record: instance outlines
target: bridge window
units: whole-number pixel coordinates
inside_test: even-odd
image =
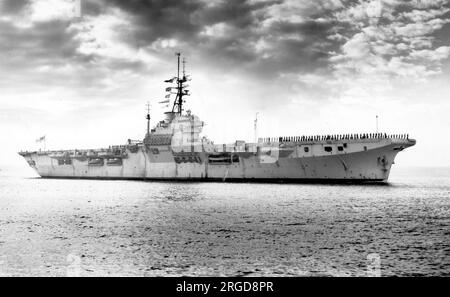
[[[325,146],[324,149],[326,152],[332,152],[332,147],[330,146]]]
[[[309,147],[304,147],[304,152],[309,152]]]
[[[338,151],[343,151],[343,148],[345,147],[341,146],[338,146]]]

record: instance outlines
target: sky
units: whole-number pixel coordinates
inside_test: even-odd
[[[449,139],[450,117],[450,0],[310,0],[249,0],[245,1],[177,0],[0,0],[0,134],[3,152],[0,156],[0,168],[27,165],[15,152],[40,148],[45,144],[34,141],[45,134],[47,149],[101,148],[114,144],[123,144],[129,139],[143,139],[146,127],[145,117],[147,100],[152,104],[152,125],[162,119],[165,109],[158,102],[164,100],[166,86],[163,81],[176,73],[176,52],[181,51],[187,61],[186,70],[192,79],[189,84],[192,95],[187,98],[186,107],[206,122],[203,134],[217,143],[254,139],[254,118],[258,112],[258,137],[375,132],[377,114],[379,131],[389,133],[407,133],[417,140],[417,145],[399,154],[395,162],[399,166],[450,166]]]

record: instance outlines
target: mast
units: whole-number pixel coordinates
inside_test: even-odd
[[[180,62],[181,52],[176,52],[177,60],[177,76],[171,79],[166,80],[165,82],[172,83],[175,81],[177,85],[176,87],[176,93],[172,93],[171,90],[175,88],[167,87],[166,91],[170,93],[166,95],[166,98],[170,98],[170,94],[177,94],[173,104],[172,112],[182,115],[184,99],[183,101],[183,96],[189,96],[189,90],[185,89],[188,87],[184,84],[188,81],[185,71],[185,65],[186,61],[183,57],[183,66],[182,77],[180,77]],[[167,101],[163,101],[159,103],[163,103]]]
[[[150,104],[148,101],[146,105],[147,107],[147,113],[146,117],[147,121],[147,131],[146,136],[150,135],[150,117],[151,119],[150,114]]]
[[[256,143],[258,142],[257,135],[257,130],[258,116],[259,112],[257,112],[255,116],[254,125],[254,142]]]
[[[181,53],[179,51],[177,54],[176,52],[177,58],[177,64],[178,62],[177,71],[178,71],[177,73],[177,77],[178,81],[180,77],[179,78],[180,70],[180,57]]]
[[[178,69],[177,76],[177,94],[178,104],[177,102],[176,104],[177,100],[175,100],[174,107],[175,108],[177,104],[178,106],[178,110],[177,112],[180,116],[182,112],[182,107],[183,101],[182,96],[183,98],[182,88],[183,88],[182,84],[182,80],[180,78],[180,57],[181,53],[179,51],[177,54]]]
[[[376,133],[378,133],[378,115],[376,115]]]

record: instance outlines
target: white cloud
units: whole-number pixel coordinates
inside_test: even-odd
[[[383,5],[381,0],[373,0],[368,3],[365,9],[365,11],[368,17],[371,18],[379,18],[382,16],[383,10]]]
[[[431,19],[442,16],[448,12],[450,11],[450,9],[446,8],[439,8],[441,9],[420,10],[415,9],[411,11],[407,12],[404,12],[400,14],[400,18],[405,18],[415,22],[425,22]]]
[[[346,21],[354,22],[354,24],[362,25],[365,23],[369,23],[376,24],[380,18],[393,19],[392,12],[393,12],[393,8],[397,1],[375,0],[370,1],[360,1],[353,5],[349,8],[345,10],[338,12],[338,19]]]
[[[80,16],[81,0],[32,0],[29,7],[30,19],[34,22],[38,22],[56,20],[66,20],[75,18]]]
[[[409,3],[412,7],[421,9],[438,8],[442,7],[444,4],[448,3],[448,0],[411,0]]]
[[[82,42],[78,50],[81,53],[87,55],[95,54],[106,57],[127,58],[133,59],[135,52],[132,52],[130,47],[124,43],[117,42],[118,37],[117,32],[120,27],[125,28],[130,24],[127,20],[127,16],[119,10],[111,10],[111,14],[106,14],[95,17],[85,17],[82,22],[73,23],[68,30],[73,30],[77,33],[75,38]]]
[[[394,55],[398,53],[399,48],[395,44],[383,42],[374,41],[376,42],[371,42],[371,46],[372,50],[375,54],[384,56],[387,55]],[[401,46],[400,46],[401,49],[403,47]]]
[[[103,14],[93,17],[85,16],[83,19],[71,24],[68,30],[76,33],[75,39],[81,42],[77,50],[80,54],[87,55],[95,55],[104,59],[109,59],[110,61],[119,60],[132,63],[135,62],[142,62],[146,64],[158,63],[157,59],[151,55],[148,49],[153,47],[141,48],[137,46],[138,42],[136,44],[124,42],[120,39],[132,25],[130,16],[118,9],[109,9],[108,14]],[[173,39],[158,39],[152,46],[159,49],[172,48],[177,46],[177,41]]]
[[[346,58],[355,59],[359,59],[367,57],[369,55],[370,51],[369,41],[366,35],[362,32],[356,34],[342,46],[342,50]]]
[[[449,22],[449,20],[437,19],[433,19],[426,22],[419,22],[413,23],[403,24],[399,22],[393,25],[396,25],[394,29],[397,35],[400,35],[410,37],[421,36],[429,34],[435,31],[440,29]]]
[[[167,39],[168,38],[159,38],[153,42],[151,46],[152,49],[157,51],[162,50],[168,50],[173,49],[179,46],[179,42],[175,39],[171,38]]]
[[[440,73],[442,62],[449,57],[449,47],[443,46],[435,48],[435,38],[432,33],[443,28],[450,20],[442,18],[450,9],[438,7],[444,1],[413,1],[409,2],[399,1],[375,0],[373,1],[359,1],[349,9],[340,11],[335,14],[337,20],[345,20],[352,28],[353,34],[345,37],[346,32],[339,32],[329,36],[332,40],[336,34],[343,35],[347,41],[340,46],[340,51],[333,53],[330,60],[333,64],[334,73],[336,78],[345,85],[352,86],[355,81],[362,82],[364,78],[371,81],[366,87],[378,90],[382,85],[387,85],[396,79],[408,79],[419,81]],[[409,8],[405,12],[405,6]]]
[[[418,59],[420,59],[428,61],[440,61],[448,58],[450,53],[450,47],[448,46],[442,46],[434,50],[423,50],[415,51],[411,52],[410,57]]]
[[[433,44],[433,40],[434,38],[430,36],[418,36],[414,37],[409,37],[403,38],[404,41],[409,43],[411,48],[414,49],[432,48]]]
[[[230,36],[228,35],[232,33],[233,28],[225,23],[224,22],[220,22],[209,26],[206,26],[202,32],[200,32],[200,34],[217,38],[220,38],[226,36]]]

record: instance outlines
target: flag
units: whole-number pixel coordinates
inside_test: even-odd
[[[164,82],[171,83],[174,81],[175,77],[170,79],[164,81]]]
[[[36,140],[37,144],[39,142],[41,142],[45,141],[45,136],[43,136],[37,139]]]
[[[169,88],[166,88],[166,91],[171,91],[171,87],[167,87]]]
[[[166,94],[168,95],[165,95],[165,98],[170,98],[170,94]]]
[[[168,103],[171,101],[169,100],[166,100],[158,102],[159,103]]]

